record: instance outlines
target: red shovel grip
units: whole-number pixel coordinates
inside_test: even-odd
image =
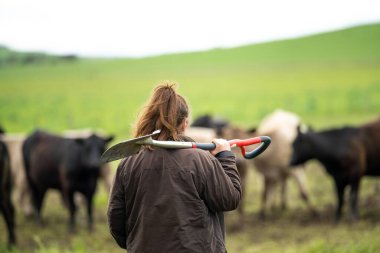
[[[235,146],[240,147],[243,156],[247,159],[251,159],[259,155],[267,149],[271,142],[271,138],[267,136],[258,136],[260,137],[256,137],[248,139],[242,140],[238,139],[230,140],[229,142],[232,148],[233,147]],[[245,146],[249,146],[254,144],[258,144],[261,143],[261,145],[252,151],[250,152],[246,152],[245,147]]]
[[[235,139],[228,141],[230,143],[231,147],[237,146],[238,147],[248,146],[250,145],[257,144],[262,142],[260,137],[255,137],[253,138],[241,140],[239,139]]]
[[[248,139],[241,140],[239,139],[235,139],[228,141],[231,147],[236,147],[234,146],[240,147],[243,156],[247,159],[251,159],[259,155],[266,150],[266,148],[270,145],[271,141],[271,138],[267,136],[258,136],[260,137],[256,137]],[[195,148],[199,148],[205,150],[212,150],[216,147],[214,143],[193,143],[192,147]],[[251,152],[246,152],[245,147],[248,146],[255,144],[259,144],[260,143],[262,144]]]

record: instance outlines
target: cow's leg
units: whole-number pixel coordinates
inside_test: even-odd
[[[281,209],[284,210],[287,208],[287,176],[286,176],[282,178],[281,179]]]
[[[359,218],[358,207],[358,197],[360,182],[360,178],[356,178],[351,184],[350,193],[350,206],[351,216],[350,218],[355,221],[356,220]]]
[[[93,194],[87,194],[86,197],[87,207],[88,223],[88,228],[89,232],[92,232],[93,230]]]
[[[262,197],[260,214],[259,214],[261,218],[265,218],[268,207],[268,203],[270,203],[273,194],[274,182],[269,178],[264,176],[264,188],[262,192]]]
[[[265,218],[266,212],[267,206],[266,208],[267,203],[268,189],[268,184],[266,179],[264,177],[264,183],[261,198],[261,208],[259,214],[259,215],[261,218]]]
[[[15,215],[13,206],[10,200],[10,198],[6,197],[2,199],[0,199],[0,212],[3,213],[3,214],[6,224],[8,231],[8,247],[10,247],[16,243],[16,239],[14,229],[15,225],[14,221]]]
[[[342,210],[344,203],[344,192],[346,184],[344,184],[341,180],[337,179],[335,179],[336,191],[338,203],[336,211],[336,222],[338,222],[341,218],[342,214]]]
[[[20,208],[26,217],[30,217],[29,218],[33,216],[33,209],[32,198],[29,189],[26,187],[22,187],[22,188],[19,193],[18,204],[19,202]]]
[[[69,223],[69,229],[71,232],[75,232],[76,229],[75,222],[76,207],[74,199],[74,191],[72,190],[68,190],[67,195],[67,202],[69,209],[70,214]]]
[[[28,182],[25,173],[26,172],[17,171],[16,184],[16,188],[18,188],[16,195],[17,202],[20,207],[20,209],[26,217],[32,217],[33,215],[33,205],[32,200],[31,191],[28,186]]]
[[[42,217],[41,213],[43,202],[44,197],[46,192],[46,189],[40,189],[34,188],[33,191],[33,203],[35,210],[36,220],[38,224],[43,225]]]
[[[112,169],[109,163],[105,164],[101,167],[100,175],[104,182],[104,185],[107,191],[107,192],[111,192],[110,191],[112,185],[112,182],[113,178]]]
[[[240,162],[236,164],[239,166],[237,167],[240,175],[242,192],[242,197],[239,205],[237,210],[239,215],[239,225],[240,223],[242,228],[244,225],[244,205],[245,201],[244,200],[246,189],[246,181],[248,170],[248,166],[246,162],[240,160]]]
[[[305,172],[303,168],[302,167],[300,168],[296,168],[291,170],[291,172],[294,178],[299,189],[300,197],[302,200],[307,206],[312,214],[313,215],[317,215],[317,211],[314,208],[310,202],[309,197],[309,196],[306,184],[307,184],[306,179]]]

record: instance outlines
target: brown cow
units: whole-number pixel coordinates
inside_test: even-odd
[[[243,198],[238,208],[240,223],[242,226],[244,223],[244,201],[246,189],[246,185],[248,173],[248,170],[250,166],[249,160],[246,159],[242,156],[240,148],[236,147],[232,149],[236,157],[236,162],[239,173],[241,180],[242,190],[242,194]],[[239,127],[230,125],[231,126],[227,126],[220,130],[221,137],[228,140],[237,139],[247,139],[252,137],[245,131]],[[251,147],[247,147],[246,150],[250,152]]]

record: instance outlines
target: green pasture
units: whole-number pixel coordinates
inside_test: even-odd
[[[227,118],[233,123],[248,127],[257,125],[263,116],[280,107],[298,113],[305,121],[318,127],[327,127],[348,124],[360,124],[379,115],[380,103],[380,25],[371,25],[332,33],[292,40],[282,41],[230,49],[220,49],[204,52],[169,55],[139,59],[84,59],[67,63],[31,65],[16,65],[0,68],[0,122],[8,132],[29,132],[37,127],[46,128],[53,131],[76,128],[101,128],[122,138],[129,136],[131,127],[140,109],[156,83],[164,79],[174,80],[180,83],[179,91],[187,98],[191,106],[193,117],[206,113],[211,113]]]
[[[353,224],[348,218],[348,209],[346,205],[342,222],[337,224],[333,221],[335,202],[332,180],[317,163],[311,162],[306,169],[309,186],[311,201],[318,213],[315,217],[300,200],[299,194],[294,181],[289,180],[289,205],[287,210],[281,211],[279,207],[275,207],[267,216],[265,220],[259,219],[258,212],[260,203],[261,181],[260,176],[252,167],[249,173],[247,190],[244,197],[245,209],[245,218],[243,223],[239,222],[238,216],[235,211],[226,213],[227,231],[227,246],[228,252],[237,253],[259,253],[263,252],[280,253],[297,253],[301,252],[312,253],[356,253],[379,252],[380,244],[378,237],[380,230],[380,195],[375,186],[379,183],[374,178],[366,178],[362,183],[359,206],[361,219]],[[11,250],[12,253],[32,252],[37,253],[70,253],[99,252],[103,253],[116,252],[126,252],[118,248],[108,231],[106,216],[107,195],[101,183],[95,201],[95,229],[93,233],[87,232],[85,210],[83,206],[79,208],[79,212],[77,216],[78,225],[77,232],[73,234],[68,231],[68,211],[64,209],[58,193],[54,191],[48,192],[43,213],[46,224],[42,227],[37,226],[33,219],[28,219],[18,212],[17,221],[18,248]],[[5,225],[1,219],[0,226],[0,252],[7,252],[5,246]]]
[[[360,125],[380,116],[380,24],[375,24],[307,37],[228,49],[216,49],[210,51],[167,55],[138,59],[79,59],[74,61],[32,64],[0,65],[0,125],[9,133],[28,133],[37,127],[58,133],[67,129],[89,128],[102,130],[116,136],[116,142],[130,137],[132,127],[137,115],[156,83],[162,80],[175,80],[180,84],[179,92],[186,97],[190,105],[193,118],[207,112],[230,120],[232,124],[247,127],[257,126],[263,117],[277,108],[282,108],[299,114],[303,121],[319,129],[348,125]],[[320,214],[319,218],[311,217],[299,199],[294,184],[290,185],[290,208],[282,213],[275,209],[266,221],[259,220],[256,214],[259,208],[261,185],[260,176],[252,168],[249,180],[249,189],[245,195],[247,219],[244,228],[236,229],[236,215],[233,211],[227,215],[228,230],[227,245],[230,252],[380,252],[380,244],[377,238],[380,231],[379,220],[380,198],[374,192],[375,179],[367,179],[363,182],[361,196],[361,220],[354,224],[346,220],[336,226],[332,220],[335,202],[331,179],[318,164],[312,162],[306,167],[312,200]],[[85,232],[84,211],[80,215],[78,235],[69,235],[66,225],[67,211],[63,209],[58,195],[52,192],[46,201],[44,215],[49,223],[42,229],[18,213],[19,249],[14,252],[119,252],[107,230],[105,213],[108,195],[101,187],[96,197],[96,230],[92,235]],[[0,251],[4,249],[4,223],[0,220]]]

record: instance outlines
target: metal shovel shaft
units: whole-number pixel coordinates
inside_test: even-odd
[[[190,148],[197,148],[205,150],[213,150],[217,146],[213,143],[196,143],[192,142],[170,141],[163,141],[153,140],[152,136],[159,133],[161,131],[157,130],[151,134],[133,139],[119,143],[111,147],[103,153],[101,159],[103,163],[109,162],[124,158],[134,154],[138,153],[142,145],[151,145],[156,147],[167,148],[181,149]],[[236,146],[240,147],[243,155],[247,159],[251,159],[255,157],[264,152],[271,142],[270,137],[266,136],[261,136],[253,138],[244,140],[233,140],[229,141],[231,146]],[[250,152],[246,153],[245,148],[243,147],[260,143],[262,144],[254,150]]]

